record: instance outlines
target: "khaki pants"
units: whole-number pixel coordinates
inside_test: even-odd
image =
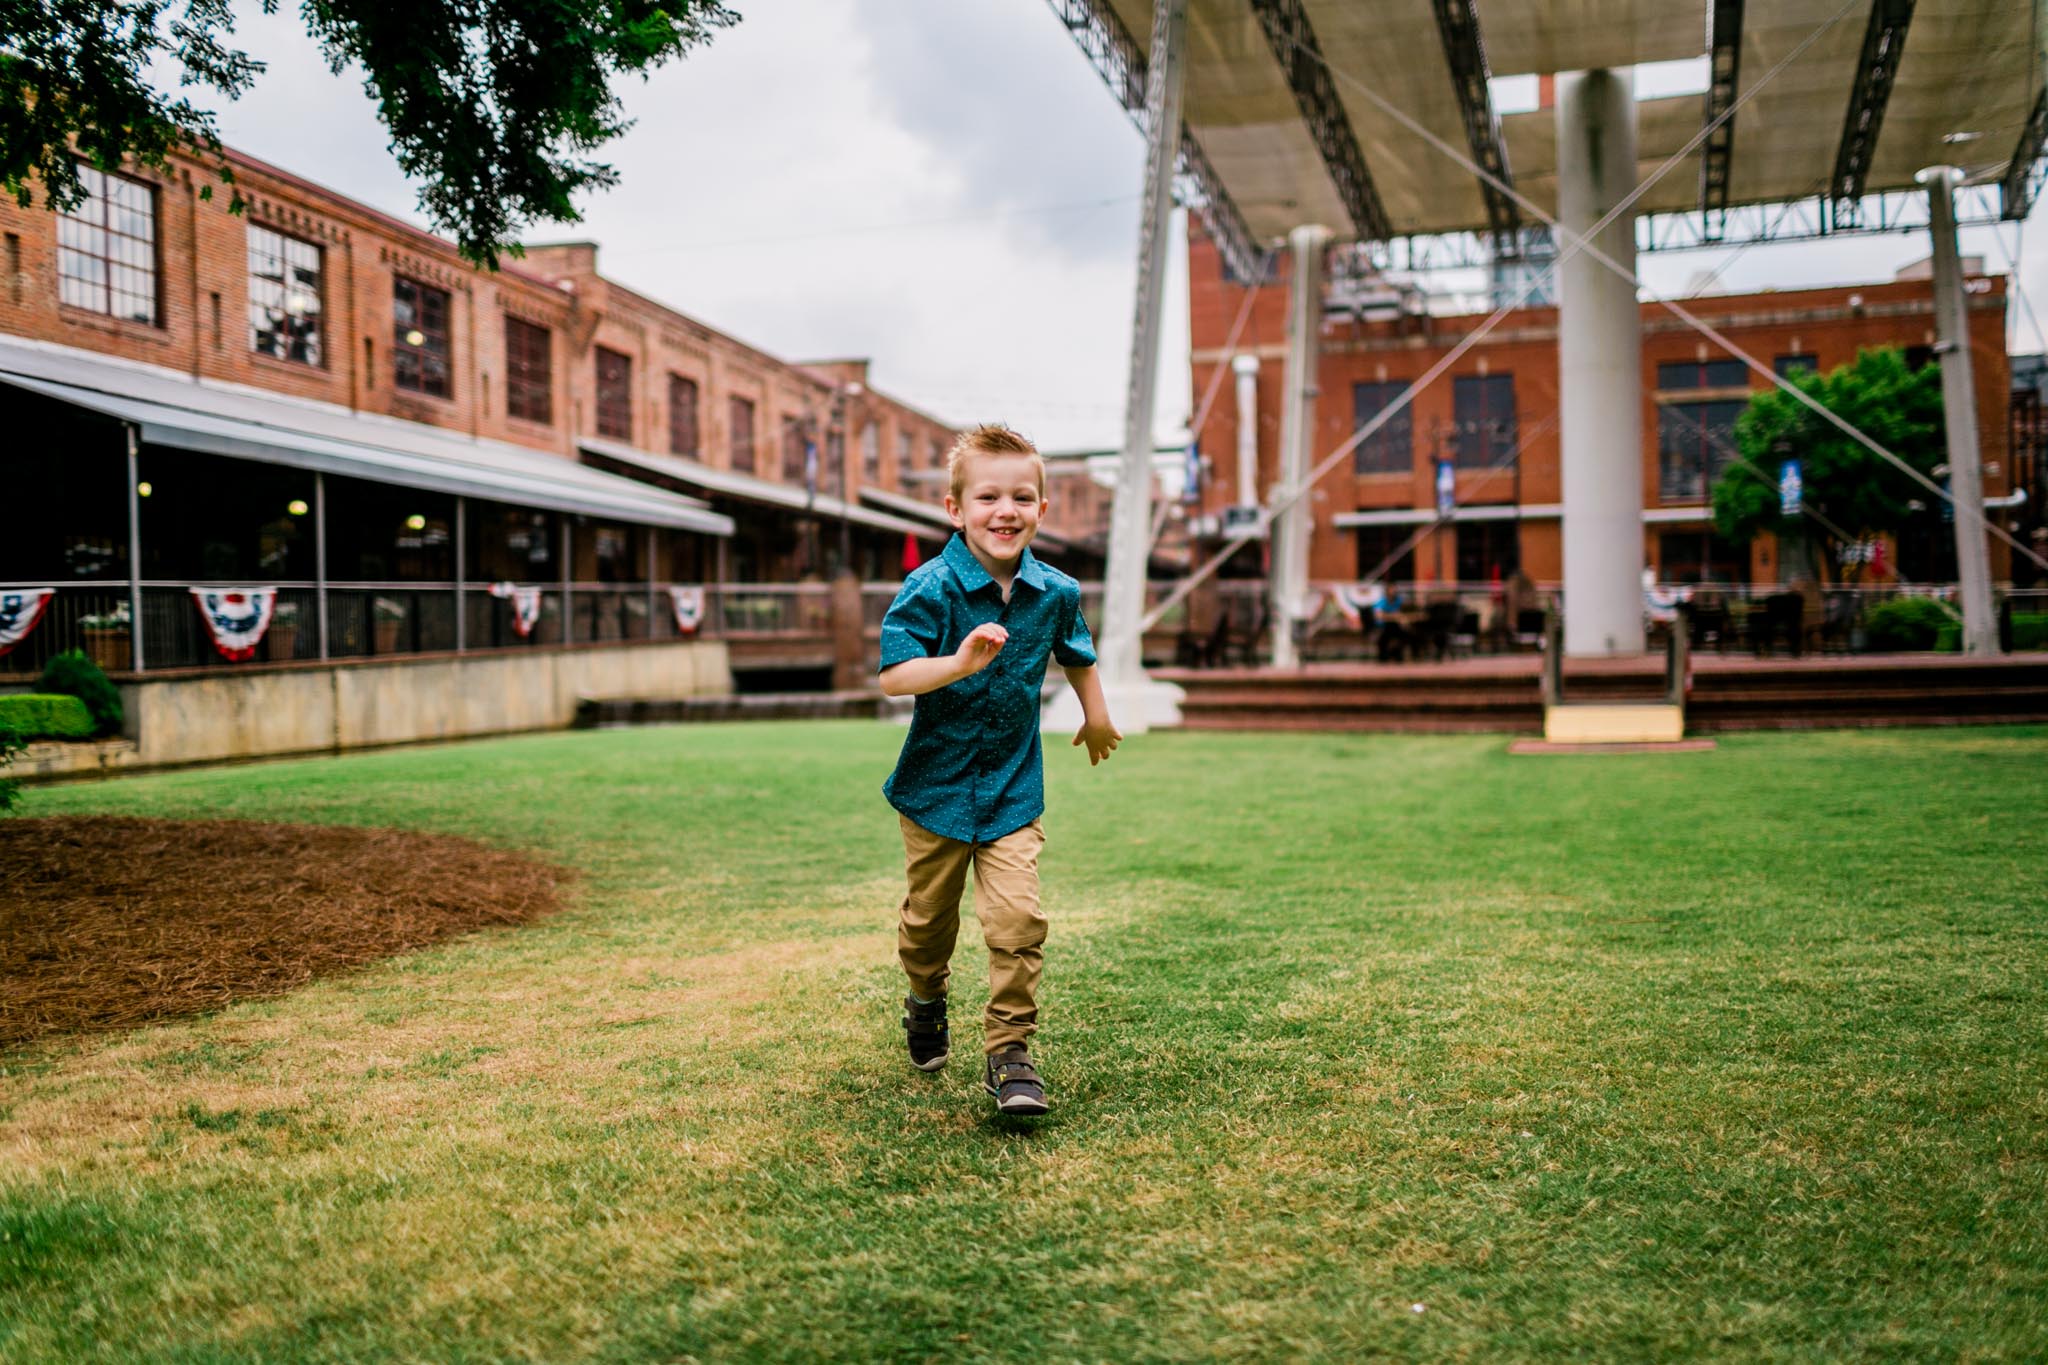
[[[1037,1027],[1036,999],[1048,922],[1040,909],[1037,861],[1045,840],[1040,820],[996,840],[973,845],[934,834],[901,815],[909,889],[900,910],[899,956],[915,996],[934,1000],[946,991],[959,925],[959,906],[970,861],[975,868],[975,908],[990,955],[990,999],[985,1014],[985,1051],[992,1054],[1005,1048],[1023,1046]]]

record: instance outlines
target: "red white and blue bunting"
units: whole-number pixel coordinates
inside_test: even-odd
[[[272,587],[212,588],[191,587],[190,592],[218,652],[229,661],[241,662],[251,658],[270,626],[275,608],[277,589]]]
[[[1642,575],[1642,585],[1645,614],[1651,622],[1668,623],[1676,621],[1679,607],[1692,599],[1692,589],[1688,586],[1658,587],[1654,570],[1646,567]]]
[[[520,586],[510,582],[499,582],[491,585],[489,591],[492,597],[509,600],[512,604],[515,629],[522,639],[530,636],[540,616],[542,589],[534,586]]]
[[[701,627],[704,605],[704,589],[700,586],[688,586],[670,585],[669,590],[672,601],[675,623],[679,634],[686,636],[694,635]]]
[[[0,656],[4,656],[32,631],[41,618],[55,592],[54,588],[32,588],[0,591]]]

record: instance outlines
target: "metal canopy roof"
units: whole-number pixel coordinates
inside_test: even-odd
[[[1552,110],[1497,114],[1485,78],[1709,57],[1723,90],[1639,101],[1639,179],[1649,175],[1731,102],[1749,94],[1802,40],[1834,23],[1739,110],[1706,178],[1696,149],[1638,203],[1639,213],[1685,212],[1828,197],[1838,223],[1854,225],[1860,196],[1914,188],[1914,172],[1933,164],[1959,164],[1982,184],[2006,183],[2003,216],[2022,217],[2030,205],[2043,138],[2048,0],[1852,0],[1739,0],[1189,0],[1183,121],[1253,238],[1270,242],[1305,222],[1328,225],[1341,241],[1508,229],[1519,212],[1476,177],[1413,134],[1359,91],[1364,86],[1482,164],[1504,165],[1506,180],[1547,212],[1555,212],[1555,130]],[[1077,17],[1129,39],[1142,62],[1149,59],[1151,0],[1053,0],[1084,43]]]

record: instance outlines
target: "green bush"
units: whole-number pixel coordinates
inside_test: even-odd
[[[1864,624],[1867,647],[1876,652],[1932,650],[1936,647],[1942,627],[1954,623],[1954,616],[1938,602],[1928,598],[1906,597],[1893,599],[1873,606],[1865,613]]]
[[[20,785],[18,780],[6,777],[3,772],[12,764],[17,754],[25,748],[25,741],[10,729],[0,726],[0,814],[9,813],[19,804]]]
[[[82,701],[90,714],[97,734],[106,735],[119,734],[123,725],[123,710],[119,692],[99,666],[82,651],[72,650],[55,655],[46,665],[37,685],[39,692],[72,696]]]
[[[11,731],[25,738],[80,739],[94,735],[93,720],[84,703],[76,697],[65,695],[30,693],[0,696],[0,730]]]
[[[2013,636],[2012,645],[2015,650],[2035,650],[2048,648],[2048,613],[2015,613],[2013,617]]]

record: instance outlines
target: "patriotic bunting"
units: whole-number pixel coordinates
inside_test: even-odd
[[[671,596],[676,626],[679,634],[686,636],[694,635],[701,626],[704,604],[704,592],[702,586],[689,586],[671,585],[668,590]]]
[[[55,592],[52,587],[0,591],[0,656],[4,656],[34,629]]]
[[[493,597],[510,600],[513,606],[515,627],[518,635],[523,638],[530,636],[539,618],[542,592],[539,587],[522,587],[510,582],[499,582],[491,585],[489,591]]]
[[[1650,621],[1662,623],[1675,622],[1679,607],[1692,599],[1692,588],[1685,586],[1661,588],[1656,585],[1654,570],[1647,568],[1642,573],[1642,585],[1645,613]]]
[[[270,626],[275,608],[277,589],[273,587],[253,587],[224,589],[192,587],[190,591],[218,652],[229,661],[245,661],[251,657]]]

